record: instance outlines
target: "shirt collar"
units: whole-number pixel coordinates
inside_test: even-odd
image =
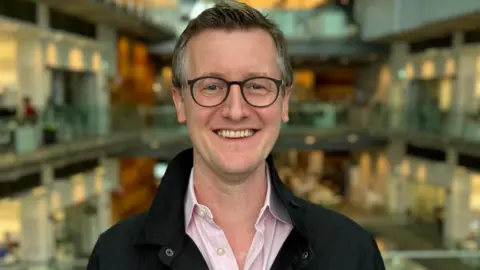
[[[270,174],[268,169],[266,170],[267,176],[267,190],[266,199],[263,206],[260,211],[259,218],[263,215],[267,208],[273,216],[280,221],[285,223],[292,224],[291,219],[289,215],[287,210],[278,197],[272,190]],[[198,203],[195,193],[194,189],[193,176],[193,167],[190,174],[190,176],[187,191],[185,198],[185,212],[184,210],[185,218],[185,228],[188,228],[192,218],[193,212]]]

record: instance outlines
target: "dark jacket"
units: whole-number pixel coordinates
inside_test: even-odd
[[[87,270],[203,270],[208,268],[198,248],[185,232],[184,219],[184,201],[191,169],[193,165],[193,150],[186,150],[175,157],[170,163],[150,209],[146,212],[119,222],[100,236],[91,255]],[[322,207],[297,198],[284,187],[274,167],[273,160],[270,155],[267,160],[269,166],[273,190],[284,204],[291,218],[294,228],[281,249],[271,269],[278,270],[296,269],[315,270],[385,270],[384,264],[373,237],[350,219]]]

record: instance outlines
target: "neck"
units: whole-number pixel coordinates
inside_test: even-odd
[[[235,179],[228,179],[224,176],[219,175],[203,164],[195,163],[193,170],[194,188],[196,197],[198,202],[208,207],[212,212],[215,222],[221,227],[227,226],[228,227],[249,225],[253,226],[265,201],[267,190],[267,185],[266,164],[259,166],[252,172],[242,177],[237,176]]]

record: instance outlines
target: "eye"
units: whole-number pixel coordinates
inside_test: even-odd
[[[215,85],[210,85],[204,88],[207,90],[217,90],[217,86]]]
[[[265,87],[259,84],[254,83],[250,83],[245,86],[248,88],[254,90],[260,90],[265,88]]]

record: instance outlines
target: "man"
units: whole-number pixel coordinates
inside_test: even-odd
[[[275,169],[270,153],[279,134],[281,123],[288,121],[288,104],[292,82],[292,69],[288,61],[285,39],[277,26],[256,10],[244,4],[232,2],[215,5],[191,21],[179,39],[174,51],[173,70],[173,98],[176,108],[178,121],[187,125],[193,148],[181,153],[171,161],[149,211],[121,222],[100,236],[89,262],[88,269],[144,270],[151,269],[200,270],[204,269],[225,270],[245,269],[254,270],[276,269],[367,270],[384,270],[383,263],[373,238],[360,227],[345,217],[295,197],[282,184]]]

